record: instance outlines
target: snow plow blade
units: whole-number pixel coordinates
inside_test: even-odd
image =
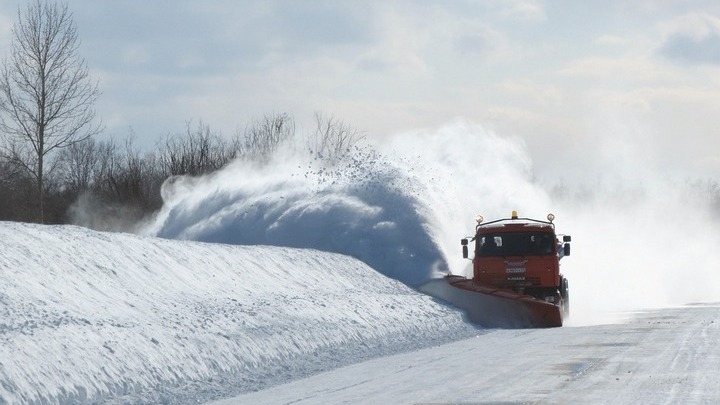
[[[422,292],[447,302],[463,310],[470,322],[478,324],[484,327],[499,328],[536,328],[559,327],[563,324],[562,310],[559,306],[525,295],[506,290],[476,284],[470,279],[460,276],[449,275],[441,279],[434,279],[419,288]]]

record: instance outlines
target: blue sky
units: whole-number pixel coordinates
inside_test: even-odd
[[[720,33],[720,3],[709,1],[575,1],[557,2],[525,0],[451,1],[340,1],[128,0],[122,1],[68,0],[83,42],[80,50],[103,93],[96,107],[106,126],[105,136],[126,137],[130,127],[146,146],[163,135],[183,131],[186,121],[202,119],[214,130],[228,136],[257,116],[274,112],[290,112],[303,130],[310,130],[313,112],[332,114],[377,140],[418,128],[434,129],[459,118],[479,124],[503,136],[516,137],[525,142],[539,174],[558,177],[569,168],[631,160],[656,168],[678,166],[690,172],[720,178]],[[27,1],[5,0],[0,5],[0,47],[7,52],[11,27],[19,7],[24,8]]]

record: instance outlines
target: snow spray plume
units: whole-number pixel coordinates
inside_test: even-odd
[[[359,149],[334,167],[323,167],[321,159],[308,164],[307,156],[280,154],[268,166],[239,161],[215,174],[201,178],[177,177],[165,183],[162,191],[164,206],[155,223],[146,231],[161,237],[246,245],[272,245],[315,249],[349,255],[360,259],[382,273],[412,286],[421,284],[429,279],[434,268],[448,268],[442,254],[427,228],[428,224],[415,195],[421,192],[422,184],[406,174],[402,168],[369,148]]]
[[[231,243],[307,247],[353,255],[385,274],[415,287],[450,270],[453,274],[471,275],[470,261],[461,258],[459,239],[474,233],[474,218],[478,213],[488,218],[508,217],[512,209],[524,216],[542,218],[553,211],[558,232],[573,235],[573,254],[562,261],[562,271],[570,280],[572,309],[571,324],[587,324],[607,320],[607,311],[623,311],[687,303],[720,301],[720,280],[713,273],[720,265],[712,253],[720,241],[716,216],[712,216],[705,197],[692,193],[692,189],[654,169],[650,158],[631,147],[606,138],[609,146],[594,148],[587,156],[594,169],[602,169],[592,182],[542,185],[536,181],[527,149],[522,139],[499,136],[479,126],[459,121],[436,130],[407,132],[374,147],[377,153],[360,150],[345,165],[323,170],[318,161],[308,166],[306,157],[279,156],[272,166],[258,167],[239,162],[215,175],[195,179],[185,177],[166,183],[164,193],[165,206],[148,232],[165,237]],[[585,167],[571,167],[569,171],[583,173]],[[643,156],[641,163],[631,156]]]
[[[561,270],[570,280],[572,313],[570,324],[587,324],[613,320],[611,313],[694,303],[720,302],[720,279],[713,274],[720,266],[720,260],[712,253],[720,243],[717,206],[719,192],[715,182],[687,181],[689,175],[680,171],[671,176],[661,169],[667,164],[658,160],[647,147],[646,137],[633,142],[633,136],[598,137],[601,144],[589,151],[586,159],[596,173],[590,176],[584,167],[568,167],[569,174],[590,180],[559,186],[557,181],[544,185],[536,181],[525,144],[519,139],[500,137],[480,127],[460,122],[433,132],[414,132],[395,138],[390,146],[406,154],[415,153],[417,160],[427,167],[422,175],[431,192],[421,196],[422,206],[430,207],[431,228],[453,273],[470,276],[470,261],[460,259],[459,237],[473,234],[475,213],[489,219],[509,216],[511,210],[516,209],[524,216],[543,219],[550,212],[555,213],[557,232],[573,235],[573,254],[562,260]]]
[[[473,218],[480,212],[488,216],[507,216],[511,209],[519,209],[528,214],[546,215],[550,207],[547,196],[531,182],[530,163],[521,140],[502,138],[471,124],[458,122],[436,131],[416,131],[396,136],[388,143],[355,150],[348,159],[333,167],[323,167],[320,159],[308,165],[306,156],[279,154],[270,165],[259,166],[246,162],[238,162],[219,172],[205,177],[177,177],[165,183],[162,190],[164,205],[155,222],[146,229],[147,233],[163,237],[235,244],[262,244],[309,248],[346,254],[360,259],[382,273],[412,286],[418,286],[449,271],[458,274],[467,273],[468,265],[459,255],[459,239],[473,231]]]
[[[394,157],[408,174],[424,187],[416,196],[422,208],[422,215],[427,219],[432,237],[439,245],[444,257],[448,260],[450,272],[471,277],[470,261],[461,258],[460,239],[474,233],[476,215],[481,214],[487,218],[509,217],[511,210],[518,210],[525,216],[539,216],[543,219],[552,207],[546,193],[532,182],[532,166],[523,142],[517,138],[503,138],[480,126],[462,121],[457,121],[436,130],[422,130],[409,132],[395,136],[387,143],[378,146],[384,153]]]
[[[141,226],[140,224],[143,218],[143,213],[141,209],[101,200],[90,192],[86,192],[81,194],[73,204],[69,207],[68,214],[71,224],[81,226],[95,230],[102,231],[127,232],[136,232]]]
[[[713,194],[712,187],[704,188],[702,184],[711,185],[716,183],[689,181],[686,173],[667,174],[660,165],[647,160],[647,153],[638,146],[636,152],[632,153],[633,145],[626,145],[625,150],[632,155],[618,159],[624,152],[617,150],[607,155],[600,154],[597,159],[605,162],[604,171],[585,184],[557,188],[556,198],[558,209],[568,218],[563,222],[571,227],[574,244],[573,255],[568,261],[574,310],[583,313],[585,320],[573,316],[572,322],[585,322],[601,315],[601,311],[624,311],[720,301],[720,280],[715,274],[720,267],[720,261],[714,253],[720,244],[717,212],[712,203],[717,194]],[[631,156],[642,157],[641,162]]]

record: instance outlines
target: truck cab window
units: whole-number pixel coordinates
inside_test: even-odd
[[[504,256],[526,256],[549,255],[555,254],[555,240],[554,235],[550,233],[530,232],[512,232],[492,235],[485,235],[477,239],[477,243],[476,250],[481,257]]]

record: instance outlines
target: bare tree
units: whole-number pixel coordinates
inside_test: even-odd
[[[331,163],[335,163],[348,153],[360,141],[364,138],[363,134],[342,121],[337,119],[332,115],[327,117],[317,111],[314,116],[316,128],[313,134],[309,137],[307,146],[311,152],[315,153],[318,157]]]
[[[261,161],[267,160],[278,148],[281,144],[294,138],[295,134],[295,122],[292,116],[286,113],[266,115],[261,119],[254,120],[252,124],[245,129],[244,139],[243,152],[247,157]]]
[[[27,200],[32,197],[35,191],[32,180],[22,168],[10,161],[0,158],[0,220],[26,221],[33,216],[28,207]]]
[[[162,180],[158,174],[159,166],[156,156],[151,153],[144,154],[134,146],[135,137],[133,133],[125,140],[125,149],[123,153],[115,154],[110,157],[104,177],[103,193],[108,199],[122,204],[131,205],[150,211],[158,208],[161,204],[159,191]]]
[[[36,180],[39,222],[44,222],[44,177],[51,168],[46,166],[46,158],[54,151],[87,139],[101,131],[101,124],[94,124],[95,112],[92,106],[99,96],[98,83],[90,80],[86,63],[76,55],[79,45],[76,26],[66,4],[59,5],[48,0],[33,0],[23,15],[18,10],[18,18],[12,30],[12,42],[10,55],[3,62],[0,73],[0,127],[5,139],[3,151],[10,159],[21,163],[23,168]]]
[[[114,140],[102,141],[97,141],[93,138],[89,138],[83,141],[78,142],[60,151],[56,159],[57,164],[56,173],[62,184],[61,188],[75,194],[79,194],[89,191],[101,193],[105,190],[108,174],[117,165],[118,157],[118,148]]]
[[[201,120],[196,128],[192,127],[191,122],[186,122],[186,133],[166,137],[163,145],[158,145],[159,151],[158,162],[161,166],[161,170],[167,177],[177,175],[197,175],[204,174],[218,170],[235,158],[240,153],[236,142],[229,144],[223,138],[211,132],[210,126]]]

